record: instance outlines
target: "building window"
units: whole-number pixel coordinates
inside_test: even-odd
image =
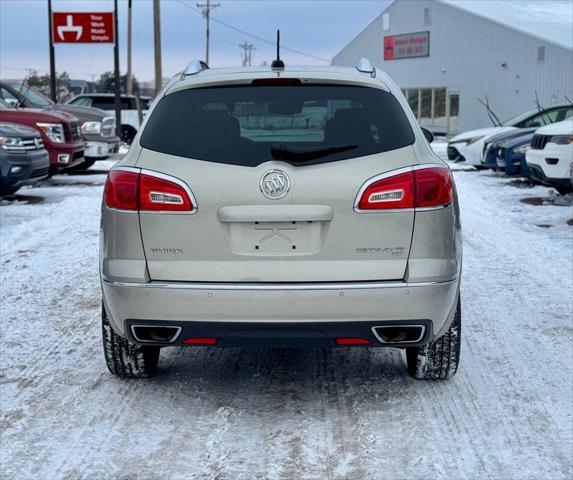
[[[424,125],[428,125],[432,123],[432,89],[420,89],[420,123]]]
[[[545,60],[545,46],[539,46],[537,49],[537,62],[539,63],[543,63]]]
[[[408,102],[416,119],[419,119],[419,90],[417,89],[408,89],[408,97],[407,95]]]
[[[390,14],[387,12],[382,14],[382,27],[384,31],[388,31],[390,28]]]
[[[447,125],[447,91],[445,87],[439,87],[435,88],[415,88],[401,89],[409,104],[416,119],[421,125],[439,132],[445,132]],[[455,103],[449,113],[458,116],[459,105]],[[454,101],[457,102],[457,97]]]
[[[431,8],[427,7],[425,9],[424,7],[424,12],[423,25],[426,27],[431,25],[431,14],[430,9]]]
[[[434,107],[433,122],[435,126],[442,127],[446,126],[446,88],[435,88],[434,91]]]

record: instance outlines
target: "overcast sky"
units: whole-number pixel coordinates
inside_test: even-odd
[[[213,0],[221,5],[212,10],[211,37],[211,66],[240,65],[241,57],[240,43],[247,41],[255,46],[254,65],[273,58],[275,48],[262,40],[274,41],[276,27],[280,27],[283,45],[305,53],[309,56],[283,50],[283,57],[290,64],[327,64],[335,54],[389,5],[391,0],[350,1],[312,0]],[[30,68],[42,73],[47,73],[49,68],[47,12],[47,0],[0,0],[0,78],[22,78]],[[444,0],[467,9],[515,26],[568,46],[573,46],[573,0]],[[204,57],[204,20],[195,7],[199,0],[161,0],[163,75],[169,76],[181,70],[190,59]],[[72,78],[90,79],[113,67],[113,47],[105,45],[56,45],[56,66],[58,71],[67,71]],[[152,0],[133,0],[133,70],[139,80],[150,80],[153,75]],[[113,0],[53,0],[53,11],[105,11],[113,9]],[[127,0],[119,0],[119,21],[121,57],[120,68],[125,72],[125,47]],[[217,20],[259,37],[255,39],[221,24]]]

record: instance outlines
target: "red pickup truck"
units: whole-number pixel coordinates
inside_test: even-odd
[[[50,176],[61,170],[81,164],[84,160],[84,143],[81,136],[80,127],[80,121],[73,115],[60,111],[49,111],[25,108],[12,108],[0,100],[0,121],[21,124],[37,129],[41,134],[44,145],[49,154],[50,164]]]

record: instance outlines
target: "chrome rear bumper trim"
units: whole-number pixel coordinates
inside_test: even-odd
[[[283,284],[277,283],[193,283],[182,282],[178,283],[151,282],[147,283],[114,282],[103,279],[103,282],[112,286],[119,287],[153,289],[209,290],[213,291],[219,290],[276,291],[332,290],[349,290],[372,289],[403,288],[419,288],[435,286],[444,286],[454,284],[459,279],[455,278],[451,280],[443,282],[421,282],[417,283],[399,282],[358,282],[336,283],[287,283]]]

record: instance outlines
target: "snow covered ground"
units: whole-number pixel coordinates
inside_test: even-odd
[[[572,388],[573,358],[573,235],[571,199],[490,172],[456,171],[455,176],[462,206],[464,247],[462,364],[456,377],[447,383],[419,382],[408,377],[400,350],[306,350],[167,349],[162,352],[159,375],[151,380],[123,381],[110,376],[103,362],[100,335],[100,298],[97,260],[99,209],[105,174],[58,176],[36,188],[22,188],[18,201],[0,201],[1,356],[0,397],[0,473],[5,479],[269,479],[567,479],[573,477]]]

